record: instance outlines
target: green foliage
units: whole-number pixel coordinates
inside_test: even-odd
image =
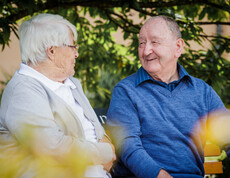
[[[81,79],[83,88],[90,100],[93,107],[108,107],[114,85],[123,78],[135,72],[140,66],[138,55],[138,34],[140,29],[144,22],[148,17],[162,14],[175,18],[181,29],[183,38],[187,46],[185,52],[181,57],[179,61],[191,75],[203,79],[215,89],[226,105],[230,105],[230,80],[229,59],[224,59],[223,54],[230,54],[230,40],[229,36],[214,35],[209,36],[203,32],[203,26],[209,23],[223,25],[230,25],[229,20],[229,14],[230,10],[229,1],[224,0],[194,1],[187,0],[181,1],[167,1],[131,0],[127,1],[119,0],[110,0],[106,1],[94,0],[85,1],[77,0],[60,0],[56,1],[52,0],[10,0],[12,1],[2,0],[0,4],[0,43],[4,49],[5,45],[10,45],[9,38],[12,31],[17,34],[17,21],[39,12],[58,13],[66,18],[76,25],[78,33],[78,43],[80,44],[79,57],[76,59],[75,76]],[[112,34],[120,29],[122,30],[121,36],[128,44],[127,46],[117,44]],[[196,51],[190,46],[191,42],[195,42],[203,49]],[[137,24],[134,19],[135,14],[141,19]],[[207,40],[210,46],[203,46],[203,40]]]

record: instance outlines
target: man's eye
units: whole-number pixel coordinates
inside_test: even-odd
[[[145,42],[139,42],[139,45],[141,45],[145,44]]]

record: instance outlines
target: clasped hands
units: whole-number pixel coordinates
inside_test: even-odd
[[[114,145],[109,141],[109,139],[105,136],[99,141],[105,143],[109,143],[112,148],[113,152],[113,157],[111,161],[105,164],[103,164],[105,170],[108,172],[110,171],[113,165],[113,163],[116,159],[115,149]]]

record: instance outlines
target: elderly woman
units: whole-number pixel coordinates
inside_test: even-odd
[[[104,130],[98,121],[97,117],[89,102],[84,94],[79,80],[73,78],[74,72],[75,60],[78,56],[78,45],[74,45],[77,38],[76,27],[59,15],[45,14],[40,14],[22,23],[19,29],[21,56],[22,61],[20,68],[9,82],[4,91],[2,98],[0,114],[0,138],[7,148],[14,146],[26,139],[22,133],[23,128],[28,128],[33,135],[34,142],[40,151],[53,156],[57,156],[64,155],[72,150],[82,151],[83,155],[91,165],[86,168],[85,177],[107,177],[111,176],[107,172],[111,167],[115,157],[114,147],[105,136]]]

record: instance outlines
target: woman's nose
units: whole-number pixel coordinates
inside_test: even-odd
[[[75,50],[75,57],[76,59],[79,55],[78,50]]]

